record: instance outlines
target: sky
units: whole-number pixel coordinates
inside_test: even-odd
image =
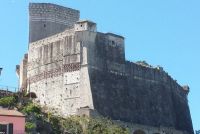
[[[190,92],[188,98],[193,124],[194,130],[200,130],[200,92],[199,88],[200,82],[200,10],[200,0],[119,0],[2,0],[0,4],[0,67],[4,67],[0,79],[0,87],[10,86],[12,90],[16,90],[11,87],[18,87],[18,79],[15,72],[15,66],[20,63],[21,60],[28,49],[28,34],[29,30],[28,19],[28,6],[29,2],[46,2],[58,4],[80,10],[80,15],[81,19],[88,19],[97,23],[97,29],[101,32],[112,32],[121,35],[125,37],[125,43],[126,59],[130,61],[135,61],[144,60],[154,66],[160,65],[175,79],[177,80],[180,85],[190,85]]]

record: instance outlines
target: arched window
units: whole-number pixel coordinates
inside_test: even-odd
[[[142,130],[136,130],[136,132],[135,130],[133,134],[144,134],[146,133]]]

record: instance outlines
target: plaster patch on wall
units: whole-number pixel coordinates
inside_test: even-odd
[[[80,82],[80,71],[75,71],[73,72],[68,72],[64,74],[64,84],[66,85]]]

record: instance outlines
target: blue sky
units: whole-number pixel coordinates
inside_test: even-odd
[[[0,16],[1,20],[0,24],[0,67],[4,68],[1,76],[0,77],[0,86],[5,85],[13,87],[17,87],[17,79],[15,71],[15,65],[19,63],[28,48],[28,2],[50,2],[73,8],[80,10],[82,19],[89,19],[97,23],[98,31],[105,32],[113,32],[124,36],[126,40],[126,59],[132,61],[144,60],[155,66],[160,65],[175,79],[182,85],[187,84],[189,85],[191,90],[189,96],[189,104],[192,116],[193,124],[195,130],[200,129],[200,92],[199,88],[200,82],[200,33],[200,0],[194,0],[134,0],[28,0],[3,0],[0,5]]]

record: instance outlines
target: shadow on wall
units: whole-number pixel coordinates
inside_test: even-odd
[[[134,134],[147,134],[143,131],[141,130],[137,130],[132,133]]]

